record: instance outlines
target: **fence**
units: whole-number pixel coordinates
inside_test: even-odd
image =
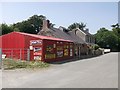
[[[2,56],[6,56],[4,57],[14,59],[26,60],[30,60],[30,50],[28,49],[23,49],[19,48],[21,49],[4,49],[0,50],[2,51]]]

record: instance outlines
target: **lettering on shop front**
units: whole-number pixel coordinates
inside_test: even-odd
[[[63,57],[63,46],[57,46],[57,57]]]
[[[56,56],[54,50],[54,45],[48,45],[47,47],[46,45],[46,50],[45,59],[54,59]]]
[[[68,56],[69,54],[69,49],[68,51],[69,47],[68,45],[64,45],[64,56]]]
[[[42,40],[31,40],[30,43],[30,45],[41,45],[42,44]]]

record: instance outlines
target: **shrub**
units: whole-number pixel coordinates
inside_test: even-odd
[[[23,68],[45,68],[49,66],[49,64],[41,61],[28,61],[18,60],[8,59],[9,58],[3,60],[4,69],[10,69]]]
[[[95,44],[94,46],[93,44],[93,49],[96,50],[100,48],[99,45]]]

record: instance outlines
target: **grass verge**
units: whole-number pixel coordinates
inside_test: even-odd
[[[38,61],[31,61],[19,60],[15,60],[6,58],[6,59],[3,60],[3,66],[4,64],[3,68],[6,70],[7,69],[8,70],[9,69],[13,69],[26,68],[46,68],[50,66],[50,64],[44,62]]]

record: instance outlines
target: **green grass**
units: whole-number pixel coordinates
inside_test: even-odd
[[[38,61],[32,61],[18,60],[8,59],[4,59],[3,62],[3,66],[4,64],[3,68],[6,69],[11,69],[24,68],[46,68],[50,66],[50,64],[44,62]]]

